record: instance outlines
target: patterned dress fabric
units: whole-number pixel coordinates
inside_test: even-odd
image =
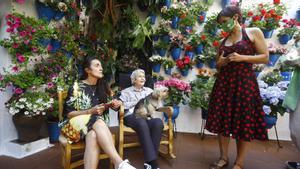
[[[214,85],[208,111],[208,117],[206,125],[206,129],[213,133],[217,133],[227,137],[231,136],[237,140],[250,141],[254,139],[261,140],[268,140],[266,125],[264,121],[264,112],[262,108],[263,105],[259,90],[259,88],[255,74],[252,68],[252,64],[244,62],[230,62],[229,64],[221,68],[217,76],[217,79]],[[224,39],[220,47],[220,51],[224,51],[224,55],[225,57],[234,52],[243,55],[255,55],[256,52],[254,44],[250,40],[246,33],[245,29],[242,29],[242,40],[230,46],[225,46],[225,41],[228,39]]]

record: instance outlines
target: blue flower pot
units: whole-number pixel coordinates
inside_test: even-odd
[[[206,12],[205,11],[201,11],[199,14],[198,20],[200,24],[201,23],[205,22],[206,16]],[[201,22],[200,20],[200,16],[203,16],[203,20]]]
[[[280,44],[287,44],[288,42],[291,38],[291,36],[287,35],[281,35],[280,37],[279,35],[279,40]]]
[[[168,35],[162,35],[161,37],[162,41],[167,42],[171,41],[170,40],[170,36]]]
[[[150,24],[154,25],[156,20],[156,18],[157,16],[152,14],[148,16],[150,16]]]
[[[208,110],[206,110],[203,108],[201,108],[201,115],[202,119],[206,120],[208,116]]]
[[[47,126],[48,130],[50,143],[53,143],[58,142],[59,137],[60,133],[60,128],[58,126],[58,122],[48,122]]]
[[[166,49],[158,49],[158,54],[162,57],[164,57],[166,54]]]
[[[267,39],[271,38],[273,34],[273,30],[274,32],[273,28],[272,30],[263,30],[264,37]]]
[[[52,39],[51,42],[52,50],[50,51],[54,53],[58,51],[56,50],[59,50],[61,47],[61,42],[57,40]]]
[[[48,22],[50,22],[53,17],[54,19],[55,14],[56,16],[56,11],[50,7],[45,5],[45,4],[38,1],[36,1],[36,6],[37,12],[39,19],[43,19],[47,21]]]
[[[56,11],[56,13],[54,17],[54,20],[58,21],[58,20],[62,19],[65,15],[65,13],[60,11]]]
[[[269,59],[268,67],[269,66],[274,66],[275,65],[277,61],[280,56],[279,54],[270,54]]]
[[[65,55],[66,55],[68,59],[71,59],[73,55],[73,53],[69,51],[65,51]]]
[[[153,35],[152,37],[153,41],[158,41],[159,37],[158,35]]]
[[[177,29],[178,27],[179,17],[178,16],[174,16],[172,19],[171,26],[172,29]]]
[[[173,108],[172,121],[174,123],[176,118],[178,117],[180,111],[180,107],[177,105],[173,105]],[[165,120],[167,123],[168,117],[166,113],[164,113],[164,114]]]
[[[186,53],[186,57],[187,56],[192,60],[194,56],[194,52],[192,51],[187,51]]]
[[[172,69],[173,68],[167,68],[169,69],[165,69],[165,74],[170,75],[171,75]]]
[[[215,69],[216,67],[216,60],[210,60],[212,61],[208,61],[210,62],[208,63],[210,68]]]
[[[255,72],[255,76],[258,77],[258,75],[261,73],[259,72]]]
[[[172,48],[171,51],[171,55],[174,61],[175,59],[175,61],[178,60],[181,54],[181,48]]]
[[[229,5],[230,5],[230,2],[232,1],[228,0],[222,0],[221,3],[222,8],[224,8]]]
[[[171,5],[171,0],[164,0],[163,5],[167,7],[167,9],[169,9]]]
[[[297,22],[300,22],[300,10],[297,10],[296,13],[296,18]]]
[[[197,68],[202,68],[204,66],[203,62],[202,62],[199,60],[197,60],[196,65]]]
[[[277,121],[277,117],[269,115],[265,115],[264,118],[266,124],[266,128],[269,129],[270,129],[275,125]]]
[[[39,43],[45,47],[49,45],[51,42],[51,40],[49,39],[41,39],[40,38]]]
[[[292,76],[292,72],[281,72],[281,75],[283,79],[281,80],[286,81],[290,81]]]
[[[202,54],[203,52],[204,47],[203,44],[198,44],[196,48],[196,54]]]
[[[182,70],[180,71],[182,75],[183,76],[185,77],[188,76],[189,70]]]
[[[189,35],[187,34],[191,34],[190,33],[193,29],[193,27],[191,26],[186,26],[185,29],[184,34]]]
[[[161,64],[156,63],[156,65],[155,63],[152,67],[153,72],[158,72],[156,73],[160,72]]]

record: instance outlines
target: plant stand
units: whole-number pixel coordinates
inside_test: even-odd
[[[203,139],[204,141],[205,135],[205,131],[206,119],[202,119],[202,122],[200,132],[198,133],[200,136],[202,141]]]
[[[283,147],[280,143],[278,136],[278,134],[276,124],[274,126],[277,142],[278,148],[283,148]]]

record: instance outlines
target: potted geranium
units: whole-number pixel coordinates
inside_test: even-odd
[[[277,46],[272,43],[268,46],[269,54],[269,61],[268,66],[274,66],[277,61],[281,55],[283,55],[287,53],[289,51],[285,48],[280,46]]]
[[[179,26],[180,24],[180,29],[183,33],[184,31],[184,34],[189,34],[193,33],[193,26],[195,25],[197,17],[196,19],[196,16],[189,12],[188,13],[182,14],[180,17]]]
[[[298,30],[297,26],[300,26],[300,23],[297,23],[296,19],[292,19],[288,20],[287,19],[283,19],[284,25],[283,24],[283,29],[281,29],[277,35],[279,39],[280,44],[287,44],[287,42],[291,39],[292,39],[293,36]]]
[[[165,86],[169,88],[169,95],[167,99],[165,101],[165,105],[169,106],[173,106],[174,111],[173,112],[172,119],[173,121],[178,117],[179,113],[179,104],[186,104],[188,100],[188,96],[190,91],[191,91],[191,87],[190,84],[183,81],[179,79],[175,78],[169,78],[171,79],[156,82],[155,85],[161,85]]]
[[[178,27],[179,18],[184,12],[185,14],[186,8],[183,2],[178,2],[180,3],[173,3],[169,9],[168,9],[165,7],[164,7],[161,9],[162,15],[163,18],[167,20],[171,20],[172,22],[171,26],[173,29],[177,29]]]
[[[206,13],[208,10],[208,5],[210,5],[202,1],[195,1],[197,2],[192,2],[190,9],[190,11],[194,16],[198,16],[198,19],[197,19],[199,23],[203,23],[204,22],[206,17]]]
[[[161,40],[166,41],[164,42],[169,42],[170,40],[169,32],[171,31],[170,27],[169,26],[170,22],[166,20],[163,19],[161,20],[160,21],[156,30],[155,29],[155,34],[160,36]]]
[[[152,68],[153,72],[160,72],[160,69],[161,65],[165,60],[166,59],[158,55],[154,55],[150,57],[149,60],[149,61],[153,63],[153,64]]]
[[[204,46],[206,42],[206,36],[203,32],[203,34],[192,34],[190,38],[190,43],[195,49],[196,54],[202,54],[203,52]]]
[[[171,75],[172,69],[175,65],[175,62],[171,60],[168,59],[164,60],[164,62],[162,64],[164,68],[166,74]]]
[[[270,71],[263,75],[262,80],[269,85],[273,85],[281,81],[282,79],[282,77],[279,70],[275,69],[274,70],[270,70]]]
[[[286,110],[282,105],[289,82],[287,80],[286,82],[282,81],[269,85],[263,81],[259,80],[258,82],[260,91],[260,94],[263,100],[263,105],[264,103],[263,109],[265,113],[265,121],[267,125],[266,127],[268,128],[272,128],[272,126],[276,124],[277,118],[277,114],[278,112],[281,116],[282,115],[286,112]]]
[[[176,31],[172,31],[169,33],[171,38],[170,37],[171,41],[170,43],[171,49],[171,55],[174,61],[175,60],[179,59],[179,57],[180,57],[183,44],[183,40],[184,41],[186,40],[184,36],[183,36],[179,30],[174,30]]]
[[[208,107],[209,104],[210,96],[215,80],[211,73],[207,73],[203,74],[204,70],[207,72],[209,72],[209,70],[207,69],[199,69],[199,73],[202,73],[196,77],[198,77],[198,78],[191,82],[191,86],[192,90],[190,95],[190,99],[189,106],[193,109],[201,108],[202,110],[202,118],[206,120]]]
[[[176,65],[179,71],[181,72],[182,76],[187,76],[189,72],[189,69],[193,68],[192,67],[192,65],[190,57],[186,56],[185,55],[182,59],[178,59],[176,62]]]
[[[6,15],[6,23],[8,27],[5,31],[9,33],[10,39],[5,38],[5,39],[0,41],[0,45],[7,49],[12,58],[13,63],[18,66],[25,67],[29,63],[30,59],[35,59],[38,53],[40,55],[48,52],[45,48],[41,43],[41,39],[48,39],[55,35],[54,31],[48,27],[46,23],[40,20],[17,13],[14,13]]]
[[[169,49],[170,45],[168,42],[162,41],[158,41],[158,42],[154,44],[155,49],[157,49],[160,56],[162,56],[162,57],[166,55],[167,50]]]
[[[26,92],[20,95],[15,95],[6,103],[6,107],[9,109],[9,113],[14,116],[13,117],[13,121],[16,127],[18,135],[18,139],[21,141],[28,142],[36,140],[39,138],[39,131],[42,124],[45,116],[48,109],[51,108],[54,102],[53,98],[50,97],[47,93],[40,91],[34,91],[32,92]]]

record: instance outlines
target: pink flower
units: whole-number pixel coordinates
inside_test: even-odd
[[[19,47],[19,44],[15,43],[13,43],[12,47],[15,49]]]
[[[20,54],[16,54],[17,60],[21,63],[25,62],[26,58],[22,55]]]
[[[0,76],[0,80],[1,82],[4,78],[1,74]]]
[[[14,29],[12,28],[7,28],[6,31],[7,32],[9,33],[14,32]]]
[[[26,31],[22,31],[19,33],[21,37],[25,37],[27,34],[27,32]]]
[[[38,52],[38,48],[34,47],[32,47],[31,51],[34,53]]]
[[[49,89],[54,87],[54,83],[53,82],[49,82],[48,84],[47,82],[47,88]]]
[[[34,33],[36,32],[36,29],[34,28],[30,31]]]
[[[25,0],[15,0],[16,2],[16,3],[20,4],[24,4],[25,2]]]
[[[23,92],[23,90],[19,88],[15,88],[14,92],[16,93],[14,94],[22,94]]]
[[[18,72],[19,70],[20,69],[16,66],[12,67],[12,69],[13,72]]]
[[[53,49],[52,45],[49,44],[47,47],[47,50],[50,51]]]
[[[30,40],[24,40],[24,44],[28,45],[30,42]]]

